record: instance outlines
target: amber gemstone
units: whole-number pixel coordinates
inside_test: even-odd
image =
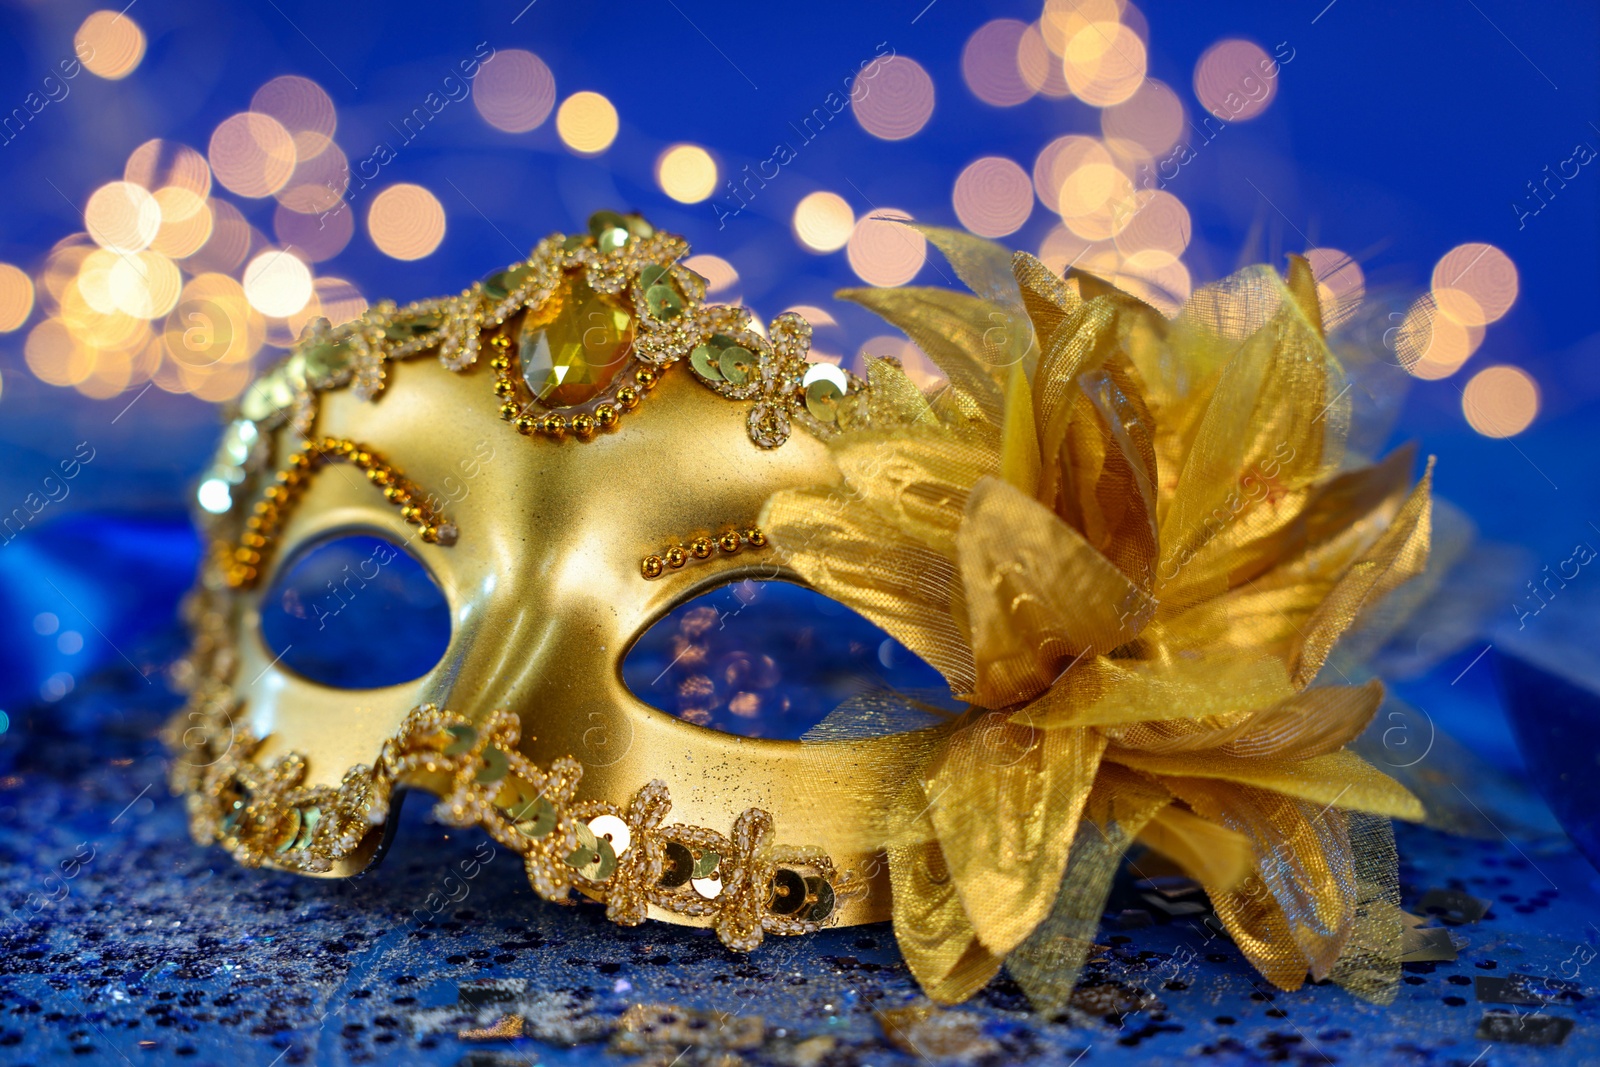
[[[536,398],[548,408],[567,408],[590,402],[604,391],[627,361],[634,334],[634,317],[613,298],[596,292],[579,277],[567,277],[542,308],[531,312],[521,331],[519,358],[523,377]]]

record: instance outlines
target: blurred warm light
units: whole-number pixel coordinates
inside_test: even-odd
[[[83,258],[75,278],[69,280],[60,297],[64,314],[69,314],[75,300],[80,300],[95,312],[104,315],[115,314],[118,310],[110,279],[112,270],[120,261],[118,253],[101,248],[96,248]]]
[[[1035,90],[1023,77],[1018,64],[1018,46],[1029,28],[1026,23],[1012,19],[995,19],[981,25],[967,41],[962,56],[963,77],[970,90],[982,101],[997,107],[1010,107],[1024,102],[1035,95]]]
[[[1061,60],[1047,45],[1038,23],[1028,27],[1018,42],[1016,62],[1019,74],[1024,82],[1033,92],[1052,98],[1062,98],[1071,95],[1071,90],[1066,81]]]
[[[151,250],[169,258],[184,258],[199,250],[210,236],[213,224],[212,214],[203,196],[186,187],[173,185],[157,188],[152,195],[160,211],[160,227],[150,245]]]
[[[1009,158],[991,156],[978,159],[966,167],[958,177],[953,190],[953,205],[960,222],[972,233],[991,238],[1012,234],[1026,222],[1033,208],[1033,186],[1028,172]]]
[[[206,203],[212,219],[210,235],[200,249],[185,258],[184,268],[192,273],[227,272],[235,270],[243,264],[251,248],[253,237],[252,228],[239,210],[230,202],[211,197]]]
[[[831,252],[843,247],[849,240],[856,224],[853,210],[843,198],[834,193],[819,191],[807,195],[796,206],[793,217],[793,230],[798,241],[807,249],[817,252]]]
[[[284,75],[268,81],[252,97],[250,111],[272,117],[292,135],[297,160],[304,161],[317,157],[331,144],[337,121],[336,109],[330,97],[316,82],[298,75]]]
[[[75,233],[57,242],[46,256],[45,264],[38,274],[39,295],[42,303],[46,296],[56,301],[61,299],[68,286],[74,282],[82,265],[88,256],[99,248],[86,233]]]
[[[717,186],[718,170],[715,161],[704,148],[689,143],[669,147],[659,156],[656,166],[657,181],[665,193],[673,199],[683,203],[698,203],[708,198]]]
[[[880,209],[857,223],[848,241],[847,256],[852,268],[861,279],[871,285],[885,287],[902,285],[914,278],[923,265],[926,255],[926,240],[920,232],[900,221],[911,217],[904,212],[892,209]]]
[[[117,310],[135,318],[152,319],[165,316],[176,304],[182,285],[181,275],[176,265],[168,258],[155,252],[146,251],[121,255],[108,273],[109,289]]]
[[[1059,223],[1046,236],[1040,247],[1038,258],[1056,274],[1060,275],[1070,268],[1076,268],[1106,278],[1115,271],[1118,261],[1117,249],[1109,242],[1098,242],[1086,240]]]
[[[206,273],[191,279],[184,287],[178,303],[164,324],[161,340],[169,359],[163,362],[162,368],[202,369],[225,363],[246,365],[260,347],[265,333],[265,324],[260,312],[250,306],[243,287],[231,277],[216,273]],[[157,376],[157,384],[170,391],[187,391],[190,385],[172,378],[164,379]]]
[[[321,214],[301,214],[280,203],[274,213],[273,229],[279,243],[286,247],[291,247],[296,254],[308,262],[322,262],[332,258],[346,247],[353,236],[355,211],[348,206]]]
[[[0,263],[0,332],[8,333],[19,329],[28,319],[34,303],[34,288],[32,280],[27,273],[15,266],[7,263]]]
[[[335,326],[353,320],[366,311],[368,303],[352,281],[333,277],[320,277],[314,283],[315,296],[323,315]]]
[[[583,155],[594,155],[604,152],[614,141],[619,129],[619,121],[616,109],[606,97],[597,92],[581,91],[570,95],[560,106],[556,120],[558,133],[565,144],[573,151]]]
[[[338,206],[348,187],[350,176],[350,170],[347,157],[337,145],[329,144],[316,156],[297,163],[289,180],[274,195],[281,205],[295,212],[320,215],[332,211]]]
[[[684,259],[683,265],[706,279],[708,293],[713,294],[726,292],[738,283],[739,277],[737,270],[726,259],[710,254],[698,254]]]
[[[1124,102],[1132,96],[1144,79],[1147,67],[1145,44],[1130,28],[1117,21],[1092,21],[1069,37],[1063,59],[1065,77],[1070,88],[1083,101],[1095,107],[1106,107]]]
[[[1062,187],[1068,176],[1085,165],[1102,164],[1108,167],[1114,167],[1111,155],[1098,140],[1084,135],[1070,134],[1055,138],[1041,150],[1035,160],[1032,173],[1036,194],[1042,204],[1052,211],[1060,213]]]
[[[1454,374],[1476,350],[1483,338],[1483,328],[1465,326],[1448,316],[1441,314],[1431,295],[1425,295],[1413,302],[1393,336],[1393,347],[1400,365],[1413,376],[1426,380],[1438,380]]]
[[[1129,256],[1142,252],[1160,252],[1173,260],[1181,255],[1188,246],[1191,235],[1191,220],[1188,210],[1178,198],[1163,190],[1141,190],[1133,194],[1127,207],[1128,215],[1125,223],[1114,239],[1119,252]]]
[[[1190,297],[1192,286],[1191,277],[1186,267],[1172,254],[1163,250],[1146,249],[1127,256],[1106,280],[1151,305],[1168,317],[1175,317]]]
[[[839,325],[833,315],[823,308],[811,305],[795,305],[785,310],[799,315],[816,329],[835,327]]]
[[[925,126],[932,114],[935,102],[934,82],[923,67],[912,59],[899,55],[892,55],[876,62],[876,72],[862,90],[851,93],[851,107],[856,119],[867,133],[884,140],[901,140],[913,136]]]
[[[84,211],[85,227],[100,246],[116,252],[138,251],[148,247],[159,232],[161,221],[160,207],[150,192],[142,187],[126,181],[115,181],[103,185],[91,195]]]
[[[1497,321],[1507,313],[1517,298],[1519,287],[1517,270],[1511,259],[1500,249],[1485,243],[1468,243],[1456,246],[1438,261],[1432,275],[1432,294],[1441,312],[1465,326],[1483,326]]]
[[[199,370],[180,366],[179,373],[189,392],[197,398],[214,403],[224,403],[237,397],[251,380],[252,373],[249,367],[241,364],[219,364]]]
[[[436,197],[422,186],[406,183],[398,183],[385,189],[376,196],[369,208],[367,220],[369,234],[379,250],[396,259],[415,260],[429,255],[438,247],[444,236],[446,225],[444,210]]]
[[[492,126],[505,132],[520,133],[535,129],[547,119],[556,99],[556,87],[552,72],[540,57],[529,51],[518,49],[504,49],[495,51],[492,61],[483,65],[473,83],[473,99],[480,116]]]
[[[929,390],[943,382],[945,378],[934,363],[909,339],[892,335],[883,335],[870,338],[859,347],[855,361],[856,366],[864,370],[868,358],[887,358],[898,361],[909,378],[922,390]]]
[[[1105,109],[1101,115],[1102,131],[1109,147],[1123,155],[1162,156],[1175,146],[1184,128],[1184,107],[1176,93],[1164,83],[1155,79],[1145,79],[1128,99]],[[1137,152],[1132,152],[1118,145],[1137,145]]]
[[[1317,292],[1325,329],[1331,331],[1349,319],[1359,308],[1365,296],[1364,273],[1348,254],[1334,248],[1312,248],[1304,254],[1317,282]]]
[[[1092,23],[1117,23],[1121,17],[1121,6],[1117,0],[1045,0],[1038,25],[1044,41],[1051,53],[1059,57],[1066,55],[1076,34]]]
[[[151,191],[170,186],[187,190],[202,198],[210,194],[211,186],[211,172],[205,157],[189,146],[176,142],[153,139],[143,143],[130,154],[124,168],[124,179]]]
[[[296,314],[312,296],[312,276],[308,267],[299,259],[290,253],[282,250],[270,250],[255,257],[245,268],[243,279],[244,292],[251,306],[265,315],[281,318]]]
[[[60,320],[48,319],[37,324],[29,333],[24,343],[24,357],[29,368],[38,379],[48,384],[58,386],[71,386],[86,379],[93,370],[94,354],[92,349],[78,341]]]
[[[1524,431],[1537,415],[1540,404],[1539,389],[1534,379],[1522,369],[1507,365],[1498,365],[1485,368],[1472,377],[1463,392],[1462,411],[1472,428],[1482,435],[1495,438],[1511,437]]]
[[[247,112],[233,115],[217,126],[209,142],[208,156],[213,173],[223,186],[238,195],[253,198],[269,196],[283,187],[293,174],[297,159],[296,143],[290,132],[276,119],[266,114]]]
[[[1196,97],[1208,112],[1225,121],[1245,121],[1259,116],[1271,103],[1277,92],[1276,63],[1258,44],[1242,39],[1226,39],[1213,45],[1203,53],[1195,68],[1194,85]]]
[[[126,14],[108,10],[91,13],[80,26],[74,37],[75,51],[90,72],[109,80],[120,80],[137,68],[145,52],[146,40],[141,28]]]

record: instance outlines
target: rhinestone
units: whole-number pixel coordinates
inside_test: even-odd
[[[631,351],[634,333],[633,316],[594,290],[579,277],[567,277],[537,313],[530,311],[522,326],[519,348],[522,375],[536,398],[548,408],[572,407],[593,400],[610,384]]]
[[[631,842],[631,833],[625,821],[614,815],[604,814],[591,820],[587,825],[597,838],[609,842],[616,855],[621,855],[627,851]]]
[[[806,903],[807,891],[805,882],[796,871],[785,868],[781,868],[775,871],[770,883],[767,905],[769,911],[778,915],[792,915]]]
[[[694,865],[694,857],[687,847],[676,841],[667,841],[663,848],[663,872],[659,884],[665,888],[678,888],[689,882],[693,874]]]
[[[455,545],[459,535],[458,527],[452,522],[447,521],[438,525],[436,539],[438,544],[445,546]]]

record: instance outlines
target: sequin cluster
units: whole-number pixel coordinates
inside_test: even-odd
[[[200,843],[218,842],[244,866],[270,865],[306,872],[327,872],[387,818],[391,791],[399,783],[438,783],[441,794],[435,815],[447,825],[479,828],[521,856],[531,885],[542,898],[561,901],[573,888],[606,904],[608,918],[625,926],[644,922],[652,905],[677,914],[708,918],[725,945],[740,952],[753,950],[766,934],[795,935],[817,931],[834,916],[839,879],[830,859],[818,850],[773,845],[773,817],[753,807],[738,817],[729,836],[703,827],[664,823],[671,807],[667,786],[658,780],[643,786],[625,808],[602,800],[575,800],[583,767],[567,756],[539,768],[518,751],[519,719],[509,712],[497,712],[480,725],[428,704],[414,709],[371,767],[353,766],[337,788],[305,785],[305,760],[292,753],[263,768],[253,758],[260,741],[235,733],[225,686],[200,695],[168,728],[168,746],[190,750],[175,766],[173,787],[187,793],[192,833]],[[186,742],[197,729],[208,739],[203,745]]]
[[[800,317],[789,312],[772,321],[764,337],[745,308],[704,304],[707,281],[680,262],[690,249],[682,237],[658,232],[639,216],[600,212],[590,219],[589,235],[551,235],[540,242],[528,260],[496,272],[453,297],[426,299],[401,307],[388,300],[375,304],[356,319],[334,327],[325,319],[313,320],[287,357],[248,386],[199,490],[202,509],[219,514],[233,509],[235,489],[269,461],[268,433],[287,423],[303,438],[311,437],[318,394],[345,386],[366,401],[379,398],[387,383],[387,365],[433,351],[444,366],[460,372],[474,366],[484,346],[490,347],[502,416],[524,433],[585,440],[612,427],[647,396],[660,373],[673,364],[686,361],[699,382],[728,399],[753,402],[746,424],[752,441],[764,448],[781,446],[797,423],[822,438],[867,417],[866,383],[828,363],[807,363],[812,328]],[[516,373],[518,354],[512,339],[551,306],[565,283],[579,277],[594,291],[630,310],[634,333],[624,368],[594,400],[571,408],[545,408]]]

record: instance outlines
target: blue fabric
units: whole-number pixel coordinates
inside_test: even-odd
[[[190,843],[181,802],[166,794],[164,757],[152,736],[176,699],[123,662],[111,639],[136,663],[168,662],[183,640],[173,621],[178,591],[194,563],[194,541],[179,524],[104,521],[39,539],[35,567],[6,566],[2,596],[31,610],[58,606],[35,587],[45,580],[98,611],[99,646],[86,643],[77,685],[58,701],[16,703],[0,745],[0,905],[0,1063],[252,1064],[401,1062],[442,1066],[492,1051],[505,1063],[581,1064],[630,1062],[602,1041],[565,1049],[527,1039],[473,1044],[429,1028],[430,1010],[458,1002],[461,982],[510,977],[574,998],[583,1019],[603,1031],[633,1002],[665,1002],[764,1018],[762,1045],[740,1053],[749,1064],[795,1063],[797,1042],[822,1037],[832,1044],[823,1064],[917,1064],[920,1059],[888,1043],[874,1012],[918,999],[887,926],[835,930],[800,939],[773,938],[749,957],[727,953],[710,933],[656,924],[618,929],[592,904],[561,908],[534,897],[517,862],[478,833],[448,830],[430,820],[427,798],[413,795],[403,807],[396,844],[384,863],[360,879],[325,881],[239,867],[218,851]],[[1403,902],[1415,912],[1428,889],[1458,888],[1490,904],[1481,921],[1450,928],[1462,948],[1457,962],[1408,964],[1396,1005],[1379,1009],[1328,985],[1273,992],[1198,915],[1168,917],[1125,875],[1117,883],[1077,1007],[1059,1021],[1026,1013],[1020,991],[1002,975],[967,1005],[988,1058],[945,1062],[1168,1063],[1184,1058],[1217,1063],[1575,1063],[1600,1061],[1600,1001],[1589,995],[1600,972],[1600,878],[1567,841],[1466,840],[1400,826]],[[1490,1004],[1476,1001],[1477,980],[1517,973],[1576,983],[1547,1006],[1518,1008],[1531,1028],[1552,1017],[1576,1024],[1560,1049],[1527,1048],[1474,1036]],[[28,692],[59,652],[19,655]],[[680,1064],[705,1062],[690,1048]]]

